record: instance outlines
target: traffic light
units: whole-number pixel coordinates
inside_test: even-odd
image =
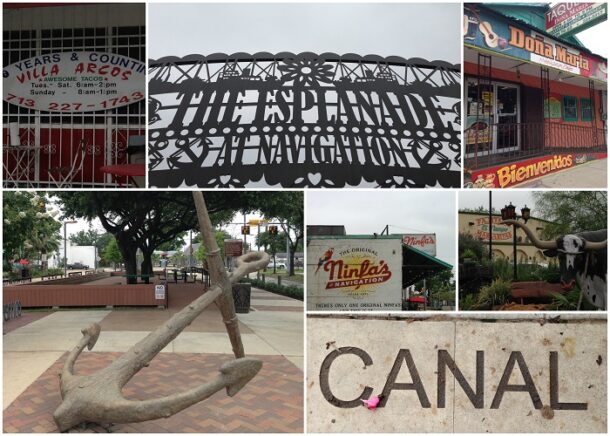
[[[274,225],[268,227],[268,232],[269,234],[274,236],[278,234],[278,227]]]
[[[244,235],[250,235],[250,226],[248,225],[246,225],[241,227],[241,234]]]

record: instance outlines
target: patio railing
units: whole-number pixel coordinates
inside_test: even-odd
[[[488,124],[482,119],[464,131],[465,144],[465,166],[469,169],[475,169],[511,161],[517,159],[553,153],[574,153],[607,152],[607,132],[605,128],[550,122],[526,123]],[[495,148],[492,146],[494,139],[496,144]]]

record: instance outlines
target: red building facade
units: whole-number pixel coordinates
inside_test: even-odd
[[[465,187],[509,187],[552,172],[568,168],[595,159],[606,157],[607,147],[606,109],[607,105],[607,60],[569,41],[556,38],[535,27],[479,4],[466,4],[464,10],[464,113],[466,122],[464,134],[465,154]]]
[[[127,165],[135,157],[144,163],[145,105],[145,4],[8,3],[3,5],[3,186],[9,188],[115,187],[126,181],[101,171],[105,167]],[[131,155],[135,138],[139,138],[139,155]]]

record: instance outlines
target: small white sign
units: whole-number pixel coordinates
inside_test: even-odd
[[[31,109],[55,112],[87,112],[111,109],[133,103],[144,99],[146,65],[142,62],[119,54],[99,52],[64,52],[43,55],[19,61],[3,68],[3,99],[12,104]]]
[[[165,286],[163,285],[155,285],[155,299],[160,300],[164,300],[165,298]]]

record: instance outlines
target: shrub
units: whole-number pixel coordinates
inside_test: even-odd
[[[303,289],[296,286],[281,286],[276,283],[268,282],[264,282],[261,280],[247,278],[243,278],[240,282],[246,283],[250,283],[254,287],[266,290],[270,292],[296,299],[302,301],[303,301]]]
[[[496,279],[489,285],[482,287],[478,295],[477,305],[479,305],[491,307],[504,304],[508,302],[510,297],[510,284],[508,281],[500,279]]]
[[[484,241],[476,239],[470,234],[460,233],[458,236],[458,244],[459,248],[460,258],[467,257],[473,257],[479,260],[488,255],[488,249]],[[464,256],[468,251],[472,254],[475,256]]]
[[[459,310],[465,310],[463,311],[472,310],[477,310],[476,303],[476,298],[475,294],[469,294],[459,300]]]

